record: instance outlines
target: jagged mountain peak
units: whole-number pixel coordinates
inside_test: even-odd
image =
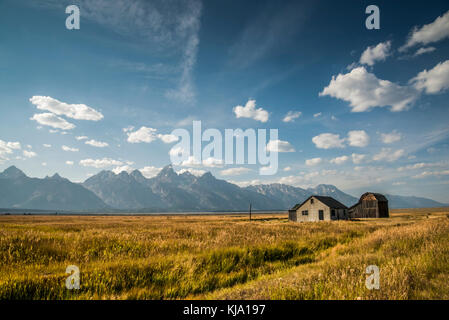
[[[0,175],[0,177],[12,179],[23,177],[26,177],[25,173],[16,167],[17,166],[12,165],[3,171]]]

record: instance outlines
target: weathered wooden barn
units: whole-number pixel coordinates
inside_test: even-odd
[[[331,221],[335,220],[348,219],[348,208],[343,204],[331,197],[323,196],[315,196],[311,196],[302,203],[296,205],[291,209],[289,211],[289,220],[295,222],[318,221]]]
[[[389,218],[388,200],[384,195],[377,193],[368,192],[363,194],[360,198],[359,202],[349,208],[349,218]]]

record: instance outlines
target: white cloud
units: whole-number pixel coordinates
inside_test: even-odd
[[[387,42],[380,43],[377,45],[368,47],[362,54],[360,59],[360,63],[372,66],[378,61],[384,61],[390,55],[391,41],[387,41]]]
[[[134,126],[129,126],[127,127],[122,129],[124,133],[130,132],[134,130]]]
[[[116,160],[108,158],[98,159],[92,159],[88,158],[90,159],[84,159],[79,162],[82,166],[86,167],[90,167],[101,168],[112,166],[119,166],[123,165],[123,162]]]
[[[76,140],[86,140],[89,138],[86,136],[78,136],[77,135]]]
[[[46,162],[42,162],[41,165],[43,166],[47,166],[47,163]]]
[[[188,172],[192,174],[193,175],[198,177],[203,175],[208,171],[199,169],[186,168],[184,168],[176,172],[179,174],[182,174],[186,172]]]
[[[223,164],[223,160],[215,158],[210,157],[205,159],[204,159],[202,163],[203,163],[203,166],[208,167],[221,167]]]
[[[417,175],[411,177],[417,179],[421,178],[425,178],[431,176],[436,176],[449,175],[449,170],[445,170],[441,171],[425,171]]]
[[[152,166],[146,166],[143,168],[139,169],[143,176],[147,178],[151,178],[157,175],[162,169],[163,168],[159,168]]]
[[[354,153],[351,155],[353,163],[355,164],[359,164],[363,162],[366,157],[366,155],[362,154],[358,154]]]
[[[128,173],[130,173],[134,170],[131,166],[127,165],[122,165],[124,166],[118,166],[112,169],[111,171],[115,173],[116,175],[119,174],[124,171]]]
[[[80,149],[74,148],[72,148],[65,145],[63,145],[62,148],[63,151],[72,152],[78,152],[79,150]]]
[[[404,51],[411,47],[419,44],[426,45],[430,43],[434,43],[449,37],[449,10],[444,15],[440,16],[433,22],[429,24],[422,26],[421,28],[415,27],[410,34],[408,39],[405,45],[398,50],[400,51]]]
[[[436,48],[434,47],[422,47],[424,48],[419,48],[414,55],[414,56],[418,56],[428,53],[430,53],[436,50]]]
[[[247,173],[251,171],[251,169],[243,167],[238,167],[236,168],[231,168],[220,171],[220,174],[223,176],[234,176],[241,175]]]
[[[101,148],[109,146],[108,145],[108,143],[94,140],[95,139],[92,139],[87,141],[84,143],[92,146]]]
[[[134,132],[128,131],[130,132],[127,132],[128,137],[127,141],[131,143],[138,143],[142,142],[149,143],[157,139],[157,135],[155,133],[157,130],[153,128],[150,128],[143,126],[141,128]]]
[[[79,120],[88,120],[97,121],[103,119],[103,115],[99,112],[92,108],[83,104],[68,104],[48,96],[34,96],[29,99],[31,103],[35,105],[37,109],[49,111],[57,115],[63,115],[67,117]]]
[[[388,144],[389,144],[400,141],[402,137],[401,133],[397,132],[398,131],[394,131],[390,133],[381,133],[381,139],[383,143]]]
[[[338,134],[324,133],[319,135],[312,138],[312,142],[316,145],[317,148],[323,149],[340,148],[344,148],[344,139],[341,139],[339,135]]]
[[[348,159],[349,161],[349,157],[347,156],[340,156],[342,157],[337,157],[333,159],[330,160],[330,164],[331,163],[339,165],[345,163]]]
[[[10,159],[5,155],[10,154],[12,154],[14,151],[15,150],[21,149],[21,144],[18,142],[6,142],[2,140],[0,140],[0,163],[1,163]]]
[[[35,152],[31,151],[23,150],[23,155],[28,158],[32,158],[37,156],[37,154]]]
[[[125,128],[123,131],[127,133],[128,137],[127,141],[131,143],[142,143],[140,142],[150,143],[158,139],[165,143],[170,143],[178,141],[178,137],[174,135],[170,134],[156,134],[157,130],[156,129],[143,126],[136,131],[132,132],[133,127]]]
[[[66,161],[65,163],[68,165],[74,165],[74,161]]]
[[[378,79],[374,74],[370,73],[363,67],[358,67],[345,74],[340,74],[333,76],[328,86],[323,89],[319,96],[329,95],[329,96],[349,102],[353,112],[365,112],[375,107],[380,107],[391,106],[391,111],[402,111],[407,109],[417,98],[417,93],[413,88],[400,86],[387,80]]]
[[[30,118],[30,119],[35,121],[42,125],[44,125],[59,129],[66,130],[70,130],[76,127],[74,124],[70,123],[64,119],[55,115],[56,114],[50,113],[43,113],[39,114],[34,114],[32,118]],[[56,133],[57,131],[52,130]]]
[[[177,141],[180,139],[176,136],[171,134],[158,134],[157,137],[163,142],[169,144],[167,143],[172,143]]]
[[[302,114],[302,112],[296,111],[289,111],[283,119],[282,121],[288,123],[288,122],[292,122],[296,119],[300,117]]]
[[[393,182],[392,185],[395,186],[405,185],[405,182]]]
[[[256,109],[256,100],[248,100],[248,101],[244,107],[239,105],[234,108],[233,110],[234,114],[235,112],[236,118],[250,118],[264,123],[268,121],[269,117],[269,115],[267,111],[261,108]]]
[[[348,132],[348,136],[347,140],[348,140],[350,146],[359,147],[366,147],[369,143],[369,139],[370,141],[368,134],[363,130],[354,130]]]
[[[422,162],[409,165],[400,167],[397,170],[401,172],[402,171],[409,170],[413,170],[425,168],[442,166],[446,166],[448,163],[444,161],[440,161],[442,162],[428,163]]]
[[[289,142],[280,140],[270,140],[267,145],[266,148],[267,151],[272,152],[278,152],[280,153],[285,152],[295,152],[295,150],[293,147]]]
[[[310,159],[307,159],[305,162],[306,165],[309,166],[314,166],[319,164],[323,161],[322,160],[321,158],[314,158]]]
[[[319,113],[316,113],[312,116],[315,118],[320,117],[322,114],[322,112],[317,112]]]
[[[394,151],[392,149],[388,148],[382,148],[380,152],[377,154],[373,156],[373,160],[376,161],[385,161],[392,162],[397,160],[403,156],[405,155],[405,150],[401,149]]]
[[[441,62],[432,69],[428,71],[426,70],[420,72],[417,76],[410,80],[410,83],[418,90],[424,90],[428,94],[434,94],[439,93],[449,88],[449,60],[444,61],[446,62]]]
[[[215,158],[210,157],[202,160],[201,164],[200,161],[192,156],[189,156],[188,159],[184,160],[180,165],[180,166],[189,167],[202,167],[200,166],[209,167],[222,167],[223,165],[223,160]],[[170,153],[182,152],[181,148],[175,148],[175,150],[171,149]]]
[[[286,167],[282,170],[285,172],[291,171],[293,169],[289,166]]]
[[[42,145],[46,148],[51,148],[51,144],[44,144]]]

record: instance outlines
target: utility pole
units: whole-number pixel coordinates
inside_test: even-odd
[[[252,207],[250,202],[249,209],[249,219],[251,222],[251,215]]]

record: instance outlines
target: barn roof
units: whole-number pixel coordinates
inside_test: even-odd
[[[312,195],[303,202],[299,204],[297,204],[291,209],[289,210],[296,210],[302,206],[304,204],[311,198],[313,197],[315,198],[326,205],[327,206],[334,209],[347,209],[347,207],[346,206],[335,199],[331,197],[326,196],[322,196]]]
[[[360,198],[360,200],[365,196],[370,194],[374,196],[376,199],[376,200],[381,202],[388,201],[386,197],[383,195],[379,193],[367,192],[363,194]]]

